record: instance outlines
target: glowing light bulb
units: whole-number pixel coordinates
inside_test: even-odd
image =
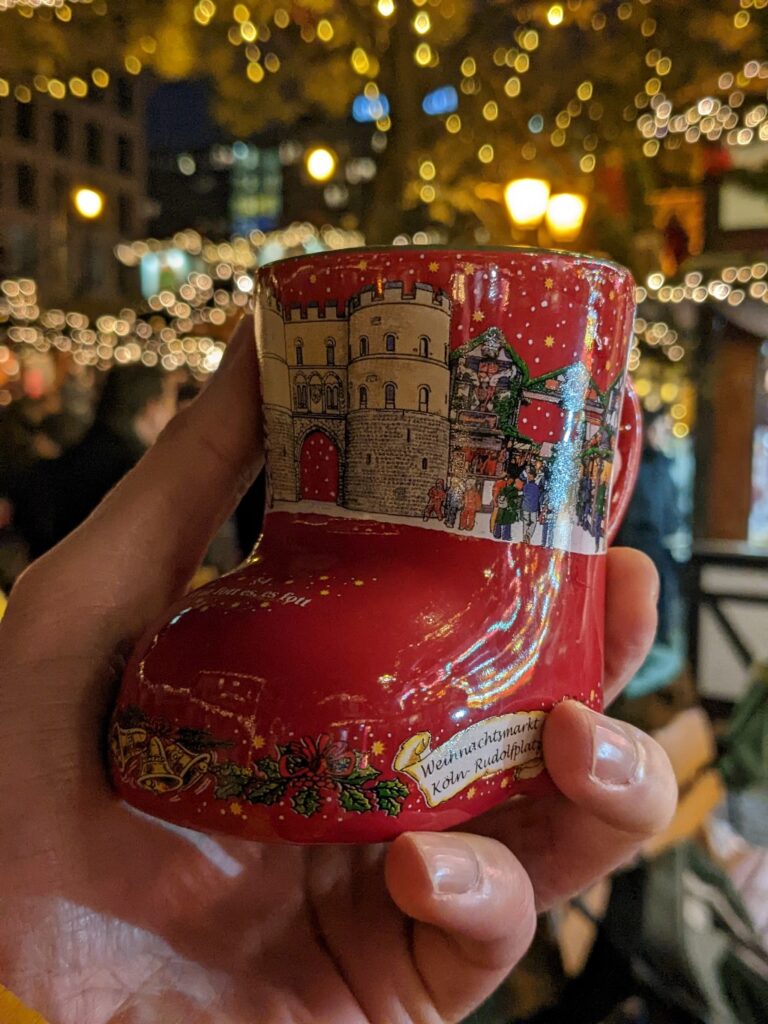
[[[587,206],[587,199],[582,195],[567,193],[561,193],[550,197],[546,210],[546,221],[548,229],[554,238],[559,241],[569,241],[577,238],[583,223]]]
[[[322,182],[328,181],[334,174],[337,164],[337,159],[335,154],[331,150],[324,147],[316,147],[308,152],[305,159],[305,164],[307,171],[311,178],[317,181]]]
[[[534,227],[540,223],[545,216],[550,193],[550,184],[546,180],[533,178],[521,178],[508,183],[504,190],[504,199],[511,219],[519,227]]]
[[[75,190],[73,194],[73,202],[76,209],[80,215],[87,219],[92,220],[98,218],[104,210],[104,198],[101,193],[93,189],[85,187],[82,187]]]

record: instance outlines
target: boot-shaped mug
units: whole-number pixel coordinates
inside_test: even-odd
[[[138,809],[181,825],[269,842],[380,842],[406,830],[454,828],[512,795],[545,793],[551,786],[542,762],[541,730],[552,705],[570,697],[599,710],[602,693],[606,551],[630,497],[641,453],[639,405],[625,374],[634,313],[634,284],[628,271],[608,261],[541,249],[460,250],[399,247],[329,252],[279,261],[257,271],[255,317],[268,480],[264,532],[245,565],[180,599],[138,645],[127,667],[108,736],[112,776],[119,794]]]

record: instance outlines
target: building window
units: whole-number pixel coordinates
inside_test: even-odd
[[[359,386],[359,407],[363,409],[368,407],[368,389],[364,386]]]
[[[303,353],[303,343],[301,339],[296,339],[295,346],[295,355],[296,365],[300,366],[304,364]]]
[[[118,198],[118,227],[120,232],[126,236],[131,235],[133,231],[133,202],[131,197],[121,193]]]
[[[31,103],[23,103],[16,101],[16,137],[25,141],[31,141],[35,139],[36,117],[35,119],[36,110]]]
[[[132,141],[128,136],[120,134],[117,139],[117,147],[118,169],[124,173],[131,173],[133,170],[133,146]]]
[[[53,112],[52,119],[53,148],[56,152],[67,156],[71,150],[71,120],[68,114],[63,111],[57,110]]]
[[[387,383],[384,390],[385,396],[385,408],[391,409],[395,409],[395,397],[396,389],[394,383]]]
[[[359,342],[360,356],[367,356],[369,349],[369,340],[367,336],[364,335],[360,337]]]
[[[429,389],[425,386],[419,387],[418,396],[418,410],[421,412],[429,412]]]
[[[421,466],[422,470],[427,470],[428,468],[428,460],[427,458],[423,458],[421,462]]]
[[[133,112],[134,106],[134,87],[132,81],[123,77],[118,77],[116,81],[115,97],[118,110],[125,115],[129,115]]]
[[[412,439],[412,432],[410,428],[408,428],[406,434],[406,440],[408,444],[410,444]]]
[[[35,209],[37,204],[36,174],[34,168],[30,165],[26,163],[21,163],[17,165],[17,201],[19,206],[25,209]]]
[[[326,405],[328,409],[338,410],[339,406],[339,389],[337,385],[326,385]]]
[[[103,161],[103,132],[101,126],[93,123],[86,124],[85,143],[85,159],[91,165],[100,165]]]
[[[306,384],[296,384],[296,406],[300,409],[306,409],[308,405],[308,393]]]
[[[38,270],[37,230],[34,225],[24,224],[16,224],[8,227],[7,248],[4,261],[5,272],[12,277],[36,277]]]
[[[372,454],[367,452],[366,457],[366,463],[367,465],[371,465],[372,461]]]
[[[390,333],[385,336],[385,343],[387,352],[394,352],[396,340],[395,335]]]
[[[335,340],[332,338],[326,338],[326,362],[329,367],[335,365]]]
[[[428,336],[421,336],[419,340],[419,348],[420,356],[424,358],[429,358],[429,340],[430,340]]]

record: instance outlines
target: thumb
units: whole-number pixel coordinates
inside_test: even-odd
[[[412,949],[415,964],[443,1020],[461,1020],[494,991],[527,950],[535,932],[536,920],[533,889],[526,873],[511,851],[495,840],[470,834],[446,833],[407,833],[394,840],[386,860],[386,882],[391,896],[402,912],[415,920]]]

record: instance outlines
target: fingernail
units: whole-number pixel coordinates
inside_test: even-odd
[[[593,734],[593,754],[592,775],[599,783],[609,786],[626,786],[635,781],[640,764],[640,752],[630,728],[620,722],[610,719],[600,718],[594,723]]]
[[[437,833],[422,833],[415,840],[417,847],[429,876],[434,892],[440,895],[456,895],[469,893],[478,887],[480,879],[480,865],[472,845],[460,836]]]

